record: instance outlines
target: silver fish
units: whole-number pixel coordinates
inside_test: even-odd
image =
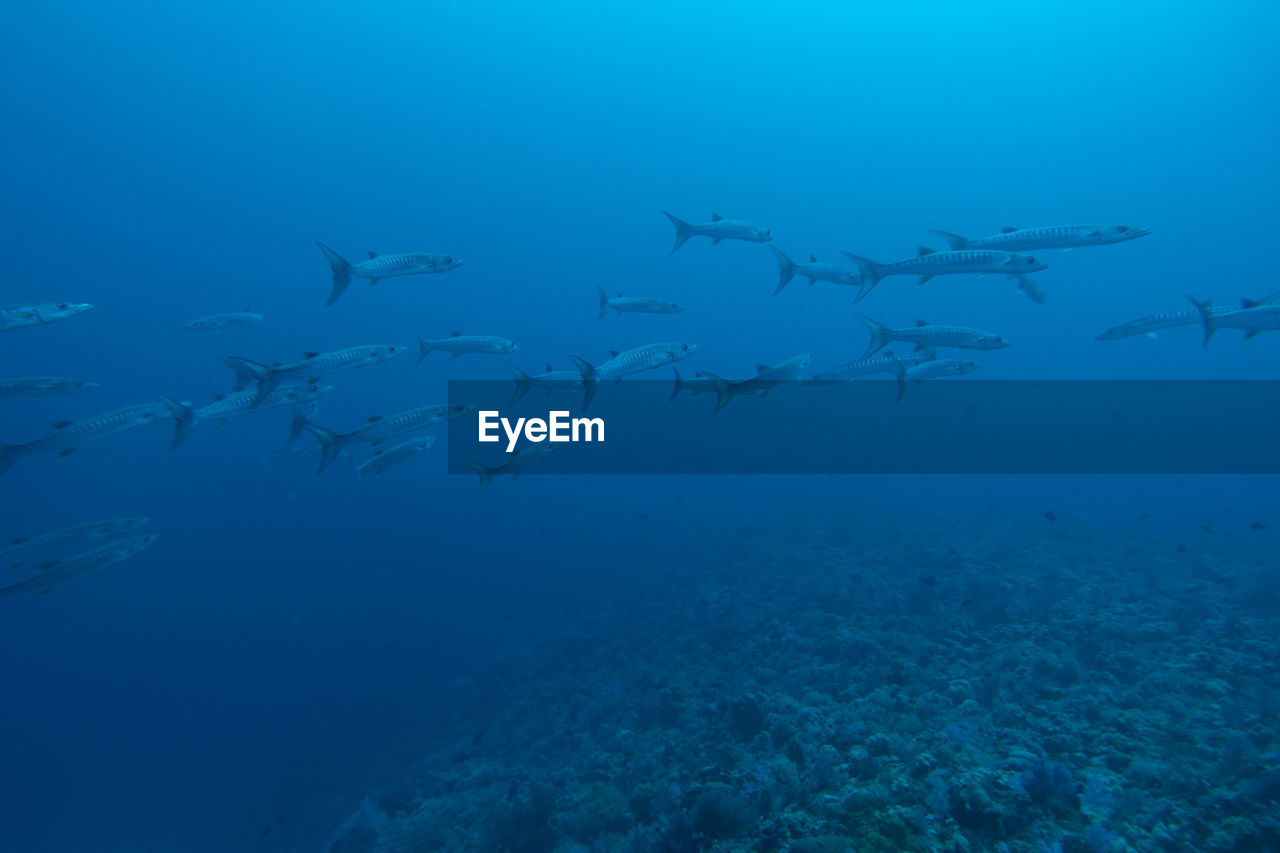
[[[1042,263],[1032,256],[1006,252],[985,250],[948,251],[940,252],[927,247],[918,247],[917,257],[885,264],[846,252],[842,253],[858,266],[860,274],[860,291],[854,302],[860,301],[885,277],[896,275],[915,275],[919,277],[918,284],[924,284],[936,275],[996,273],[1008,275],[1018,280],[1019,287],[1037,302],[1043,302],[1043,295],[1031,285],[1027,275],[1047,268],[1048,264]]]
[[[823,385],[841,383],[860,377],[881,373],[887,373],[902,377],[908,369],[936,358],[936,351],[932,348],[926,348],[910,355],[898,356],[890,352],[841,364],[831,369],[817,374],[805,383],[811,385]]]
[[[100,387],[98,383],[68,378],[39,376],[8,379],[0,379],[0,398],[53,396],[69,394]]]
[[[916,382],[917,386],[923,380],[966,374],[977,370],[980,366],[977,362],[952,359],[939,359],[926,362],[911,368],[905,372],[904,379]]]
[[[625,297],[619,291],[614,298],[609,298],[603,288],[596,286],[599,303],[598,320],[603,319],[608,309],[613,309],[619,316],[623,313],[669,314],[683,312],[684,308],[673,302],[661,299],[649,297]]]
[[[324,244],[316,242],[329,262],[333,276],[333,286],[326,305],[331,305],[340,297],[349,284],[352,277],[367,278],[372,286],[385,278],[448,272],[462,265],[462,261],[448,255],[428,253],[414,253],[380,254],[370,251],[366,260],[354,265],[348,262]]]
[[[664,210],[663,214],[670,220],[676,230],[675,241],[670,254],[674,254],[691,236],[705,236],[711,238],[714,245],[725,239],[732,239],[760,243],[766,243],[772,240],[771,231],[767,228],[749,221],[726,219],[713,212],[711,222],[702,224],[692,224],[683,221]]]
[[[1201,316],[1204,331],[1203,346],[1207,346],[1214,332],[1221,328],[1238,329],[1245,332],[1244,339],[1248,340],[1265,331],[1280,330],[1280,304],[1244,301],[1248,307],[1237,310],[1218,313],[1213,311],[1210,303],[1197,300],[1193,297],[1188,296]]]
[[[14,445],[0,444],[0,473],[4,473],[17,457],[43,452],[54,452],[63,458],[87,442],[171,418],[175,423],[175,434],[170,448],[176,448],[184,441],[194,422],[194,413],[188,405],[168,398],[161,398],[163,402],[135,404],[74,422],[66,421],[56,423],[54,431],[29,442]]]
[[[616,378],[661,367],[687,358],[697,350],[697,344],[672,342],[650,344],[623,351],[612,351],[610,359],[596,366],[576,356],[569,356],[579,370],[584,391],[584,410],[588,407],[600,380]]]
[[[1001,349],[1010,346],[1009,341],[999,335],[981,330],[964,327],[931,324],[919,319],[915,327],[902,329],[892,329],[864,315],[858,316],[866,325],[870,334],[870,342],[863,357],[868,358],[895,340],[916,344],[916,350],[931,347],[945,347],[987,350]]]
[[[28,538],[15,538],[10,540],[9,547],[0,550],[0,565],[18,567],[30,560],[46,554],[96,540],[108,538],[146,524],[150,521],[146,516],[92,521],[79,524],[44,533]]]
[[[0,599],[28,593],[45,594],[66,581],[82,576],[102,567],[127,559],[148,547],[159,537],[154,534],[146,534],[115,541],[67,559],[42,565],[40,573],[14,584],[0,588]]]
[[[516,402],[533,388],[542,388],[547,393],[556,390],[577,390],[582,388],[582,380],[580,372],[576,370],[554,370],[548,363],[543,373],[532,376],[514,365],[507,363],[508,369],[512,372],[516,387],[508,404]]]
[[[505,354],[517,351],[518,345],[511,340],[495,336],[475,335],[464,335],[456,331],[451,331],[450,337],[436,340],[427,339],[418,333],[419,349],[418,364],[433,351],[451,352],[451,359],[455,359],[465,354]]]
[[[811,287],[816,281],[826,281],[840,284],[858,286],[861,281],[860,272],[855,268],[848,268],[833,264],[820,262],[811,254],[808,263],[796,263],[776,247],[770,246],[779,264],[779,283],[773,294],[777,295],[796,275],[808,278]]]
[[[362,478],[369,475],[379,475],[389,468],[413,457],[431,448],[435,444],[436,436],[430,435],[411,439],[384,450],[375,451],[374,455],[366,461],[355,466],[357,476]]]
[[[513,481],[530,464],[552,453],[557,448],[548,442],[533,444],[527,444],[515,452],[509,460],[497,466],[488,466],[469,460],[465,460],[467,465],[476,473],[480,480],[478,494],[483,494],[496,475],[511,474]]]
[[[1155,337],[1156,332],[1165,329],[1202,323],[1200,308],[1192,308],[1158,313],[1139,318],[1110,328],[1098,336],[1095,340],[1115,340],[1140,335]],[[1247,309],[1280,302],[1280,290],[1259,300],[1241,299],[1241,308]],[[1237,309],[1211,305],[1206,303],[1205,308],[1212,316],[1227,314]]]
[[[717,395],[717,402],[711,414],[713,417],[729,403],[736,396],[760,394],[762,398],[779,385],[797,379],[802,371],[808,367],[811,359],[807,352],[787,359],[776,365],[758,365],[756,375],[748,379],[736,381],[728,380],[706,371],[700,372],[697,376],[710,380]]]
[[[21,328],[61,321],[93,308],[93,304],[81,303],[58,302],[27,305],[14,305],[0,307],[0,332],[6,332]]]
[[[196,319],[184,325],[184,329],[195,331],[219,331],[223,329],[257,327],[265,325],[264,317],[260,314],[249,312],[246,308],[245,312],[227,313],[210,315]]]
[[[319,439],[323,450],[321,462],[315,473],[319,474],[335,459],[340,451],[351,444],[366,443],[376,446],[384,440],[453,420],[473,408],[464,404],[441,404],[420,407],[384,417],[378,416],[371,417],[365,425],[348,433],[338,433],[310,423],[303,424]]]
[[[241,390],[251,383],[256,382],[255,405],[260,405],[275,387],[288,380],[313,381],[340,370],[359,368],[386,361],[405,351],[405,346],[370,345],[353,347],[322,353],[306,352],[302,361],[286,364],[266,365],[236,356],[226,356],[223,360],[236,374],[235,391]]]
[[[333,390],[333,386],[312,384],[290,384],[277,387],[255,406],[256,390],[245,390],[218,397],[215,401],[195,411],[195,423],[214,421],[221,425],[232,418],[259,411],[288,406],[295,406],[295,415],[289,438],[285,446],[291,444],[301,433],[306,417],[303,413],[315,414],[317,402]]]
[[[1023,229],[1005,226],[999,234],[975,239],[969,239],[953,233],[935,229],[931,232],[945,238],[952,250],[981,250],[988,249],[1013,252],[1019,252],[1058,248],[1067,249],[1111,244],[1129,241],[1150,234],[1150,230],[1122,225],[1068,225]]]

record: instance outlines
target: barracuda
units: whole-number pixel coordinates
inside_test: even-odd
[[[953,250],[967,250],[991,249],[1003,251],[1017,252],[1059,248],[1066,249],[1112,244],[1129,241],[1150,234],[1150,230],[1122,225],[1066,225],[1024,229],[1006,227],[998,234],[976,239],[969,239],[953,233],[936,229],[931,232],[944,238]]]
[[[17,538],[10,540],[10,546],[0,551],[0,564],[15,568],[34,558],[83,543],[111,537],[144,525],[150,521],[145,517],[132,517],[87,522],[40,534],[29,538]]]
[[[0,379],[0,398],[57,396],[69,394],[100,387],[98,383],[69,378],[53,377],[23,377],[10,379]]]
[[[27,443],[12,445],[0,444],[0,474],[8,469],[16,457],[45,452],[57,453],[59,457],[65,457],[85,443],[111,435],[128,431],[169,418],[175,422],[175,433],[170,449],[178,447],[186,437],[194,422],[194,412],[186,404],[163,397],[162,402],[131,405],[75,422],[65,421],[56,423],[54,431]]]
[[[714,246],[725,239],[741,240],[749,242],[766,243],[772,240],[771,232],[768,228],[749,221],[726,219],[713,212],[711,223],[693,224],[684,221],[665,211],[661,211],[670,221],[675,229],[675,241],[670,254],[674,254],[690,237],[697,236],[710,237]]]
[[[576,370],[554,370],[550,364],[545,365],[545,372],[535,375],[531,375],[512,364],[506,363],[513,376],[516,387],[508,404],[516,402],[533,388],[541,388],[548,394],[554,390],[577,390],[582,388],[582,380],[580,372]]]
[[[426,428],[455,419],[473,407],[462,404],[441,404],[416,408],[392,415],[371,417],[365,425],[348,433],[338,433],[310,423],[303,424],[320,440],[322,448],[322,459],[315,473],[319,474],[333,461],[344,448],[356,443],[367,443],[375,446],[387,439]]]
[[[247,310],[243,312],[216,314],[202,317],[185,324],[184,329],[194,331],[212,331],[216,332],[224,329],[235,328],[257,327],[265,325],[264,317],[260,314],[250,312]]]
[[[58,302],[27,305],[14,305],[0,307],[0,333],[27,327],[57,322],[77,315],[94,307],[91,303],[81,303]]]
[[[254,406],[260,405],[277,386],[287,380],[314,381],[332,373],[347,369],[353,369],[383,362],[405,351],[405,346],[370,345],[353,347],[322,353],[308,352],[302,361],[289,364],[265,365],[239,356],[227,356],[223,360],[236,374],[235,390],[240,391],[251,383],[257,382]]]
[[[598,320],[603,319],[608,309],[613,309],[619,316],[623,313],[669,314],[683,312],[684,308],[673,302],[661,299],[649,297],[625,297],[619,291],[614,298],[609,298],[603,288],[596,286],[599,301]]]
[[[418,364],[433,351],[451,352],[451,359],[455,359],[465,354],[507,354],[518,350],[518,345],[511,340],[495,336],[475,335],[463,335],[459,332],[452,331],[449,338],[435,340],[427,339],[418,333],[419,349]]]
[[[416,253],[378,254],[372,251],[368,252],[369,259],[357,264],[351,264],[326,245],[316,242],[318,246],[329,262],[333,276],[333,286],[326,305],[332,305],[343,293],[353,277],[367,278],[372,286],[384,278],[443,273],[461,267],[462,261],[451,256],[431,253]]]
[[[882,373],[887,373],[901,377],[907,369],[936,359],[936,351],[932,348],[926,348],[910,355],[898,356],[889,352],[868,358],[864,358],[842,364],[817,374],[804,384],[823,385],[847,382],[860,377]]]
[[[791,357],[776,365],[757,365],[757,375],[747,379],[738,381],[728,380],[706,371],[701,372],[697,375],[710,381],[717,395],[717,401],[710,416],[715,417],[734,397],[759,394],[762,398],[779,385],[799,378],[801,371],[808,367],[811,360],[808,352]]]
[[[1047,268],[1048,264],[1040,262],[1032,256],[996,251],[951,251],[939,252],[927,247],[919,247],[917,257],[885,264],[846,252],[842,253],[858,266],[860,274],[860,291],[854,302],[860,301],[884,278],[896,275],[914,275],[919,277],[918,284],[924,284],[937,275],[996,273],[1008,275],[1018,281],[1019,287],[1035,301],[1042,302],[1044,297],[1024,276]]]
[[[1265,331],[1280,330],[1280,303],[1266,303],[1244,300],[1245,308],[1219,313],[1214,311],[1210,303],[1197,300],[1193,297],[1188,296],[1199,314],[1204,328],[1203,346],[1207,346],[1213,334],[1220,328],[1238,329],[1245,332],[1244,339],[1248,340]]]
[[[0,588],[0,599],[28,593],[45,594],[65,582],[133,556],[153,544],[159,536],[153,534],[136,536],[110,543],[76,556],[43,565],[40,573],[15,584]]]
[[[857,315],[868,328],[871,339],[863,358],[868,358],[895,340],[915,344],[917,350],[932,347],[945,347],[987,350],[1006,348],[1011,344],[1001,336],[981,330],[963,327],[931,324],[919,319],[915,327],[902,329],[890,328],[864,315]]]
[[[436,440],[436,436],[425,436],[408,440],[387,449],[375,451],[374,455],[365,462],[355,466],[356,475],[360,478],[379,475],[391,467],[416,456],[432,447]]]
[[[661,367],[687,358],[697,350],[697,344],[664,342],[651,344],[623,351],[612,351],[610,359],[596,366],[576,356],[569,356],[579,370],[584,391],[584,410],[589,406],[600,380],[612,379]]]
[[[812,254],[808,263],[796,263],[776,247],[770,246],[779,264],[779,283],[774,292],[776,296],[797,274],[808,279],[811,287],[816,281],[827,281],[832,283],[856,286],[860,284],[860,272],[856,269],[818,261]]]

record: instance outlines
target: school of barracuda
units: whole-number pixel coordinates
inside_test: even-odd
[[[432,447],[436,436],[419,434],[463,415],[471,406],[439,403],[368,419],[363,425],[343,433],[314,423],[321,401],[333,388],[318,382],[339,372],[381,364],[405,352],[407,346],[374,344],[306,354],[298,362],[269,364],[230,354],[222,360],[233,372],[233,389],[202,406],[164,396],[81,419],[55,423],[50,432],[19,443],[0,443],[0,475],[20,459],[45,453],[64,458],[86,444],[162,421],[173,425],[172,450],[183,444],[195,426],[288,406],[293,413],[286,449],[306,430],[319,439],[317,475],[339,456],[349,459],[358,479],[366,479],[416,459]],[[882,373],[896,378],[899,399],[910,383],[970,373],[980,368],[975,360],[937,357],[938,349],[993,350],[1013,344],[995,331],[919,321],[913,327],[893,328],[867,314],[857,314],[870,336],[862,356],[806,376],[811,358],[804,352],[772,365],[760,363],[754,375],[731,380],[701,370],[686,380],[674,365],[699,351],[696,342],[658,342],[616,351],[598,362],[566,352],[573,369],[547,368],[533,375],[508,362],[515,384],[511,403],[533,390],[582,392],[582,408],[589,406],[601,382],[672,366],[675,379],[669,402],[682,392],[715,394],[714,416],[738,396],[764,396],[780,385],[798,380],[808,386],[827,386]],[[767,244],[778,267],[777,296],[796,278],[849,287],[859,303],[888,277],[911,276],[922,286],[938,275],[1007,275],[1036,304],[1048,300],[1031,277],[1049,265],[1030,252],[1119,244],[1148,235],[1149,230],[1123,225],[1076,225],[1012,228],[974,239],[934,229],[948,249],[920,247],[913,257],[884,263],[844,250],[848,264],[825,262],[806,252],[798,262],[776,245],[770,227],[714,214],[707,223],[693,224],[662,210],[676,231],[672,255],[692,238]],[[12,541],[0,551],[0,570],[37,567],[30,577],[0,587],[0,599],[24,593],[45,594],[63,582],[128,558],[151,545],[157,535],[134,533],[148,519],[128,518],[88,522]],[[1257,300],[1243,299],[1239,307],[1216,306],[1189,294],[1190,306],[1132,320],[1104,331],[1097,340],[1115,340],[1182,326],[1202,325],[1204,346],[1218,329],[1240,329],[1246,338],[1280,327],[1279,292]],[[323,243],[317,244],[333,275],[326,306],[335,303],[355,277],[375,284],[384,279],[448,273],[464,265],[453,255],[428,252],[374,253],[354,264]],[[67,321],[95,307],[86,303],[50,302],[0,307],[0,333]],[[417,334],[419,363],[431,353],[508,355],[519,350],[516,341],[495,335],[454,333],[434,340]],[[0,379],[0,399],[78,394],[100,387],[99,383],[76,378],[33,376]],[[659,295],[612,295],[596,284],[597,321],[611,312],[662,315],[684,312],[684,307]],[[185,323],[186,330],[213,332],[264,328],[265,317],[248,310],[210,314]],[[515,475],[550,452],[550,445],[533,445],[495,468],[470,461],[484,491],[497,475]],[[914,346],[910,353],[897,354],[885,348],[895,341]],[[361,462],[350,448],[368,444],[373,452]],[[408,438],[389,448],[379,446],[389,438]]]

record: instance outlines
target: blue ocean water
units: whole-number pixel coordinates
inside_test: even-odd
[[[1278,850],[1277,799],[1276,550],[1280,505],[1269,477],[523,477],[477,494],[474,478],[446,475],[442,446],[358,486],[343,466],[314,477],[315,455],[279,455],[290,414],[274,410],[197,430],[176,453],[160,424],[94,442],[66,457],[21,457],[0,479],[4,536],[20,537],[100,518],[148,515],[155,546],[51,593],[0,601],[0,850],[595,850],[836,849]],[[518,340],[510,360],[531,372],[658,340],[697,342],[687,368],[736,377],[804,351],[818,370],[860,356],[867,342],[848,287],[797,280],[776,296],[777,266],[766,246],[695,238],[673,255],[665,209],[696,223],[716,213],[766,224],[785,253],[839,263],[842,250],[888,262],[941,243],[929,228],[979,237],[1009,226],[1124,222],[1153,234],[1123,245],[1045,253],[1039,306],[1002,276],[888,280],[856,308],[894,326],[925,319],[1000,331],[1014,346],[976,355],[983,379],[1102,378],[1276,379],[1277,339],[1222,331],[1203,349],[1195,326],[1116,341],[1094,341],[1105,328],[1147,314],[1270,294],[1278,210],[1276,10],[1268,4],[1064,4],[517,4],[513,3],[35,4],[6,13],[4,305],[68,300],[96,306],[81,316],[0,336],[3,376],[62,375],[102,384],[75,396],[3,400],[3,442],[33,440],[51,424],[167,396],[201,405],[231,388],[228,354],[269,362],[363,343],[407,346],[457,330]],[[445,400],[448,379],[506,379],[505,357],[408,355],[333,377],[315,422],[347,431],[376,416]],[[358,262],[366,252],[433,251],[465,260],[449,274],[355,283],[329,307],[330,273],[315,240]],[[679,301],[682,314],[596,318],[595,287]],[[192,318],[247,308],[266,317],[265,327],[200,334],[182,329]],[[995,679],[1023,662],[1044,683]]]

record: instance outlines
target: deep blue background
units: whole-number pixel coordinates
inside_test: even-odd
[[[1047,254],[1046,305],[1033,305],[1002,278],[889,279],[858,307],[892,326],[925,319],[986,328],[1013,339],[1013,348],[980,356],[984,377],[1274,378],[1280,339],[1221,333],[1202,351],[1197,328],[1102,344],[1101,330],[1145,313],[1184,307],[1184,292],[1224,302],[1272,291],[1277,219],[1276,12],[1270,4],[1066,3],[901,3],[855,12],[838,3],[597,4],[71,3],[9,8],[4,14],[3,303],[70,299],[99,307],[64,324],[3,335],[3,374],[67,374],[104,383],[78,398],[4,401],[1,441],[27,441],[50,423],[168,394],[201,403],[231,381],[221,355],[287,360],[302,352],[460,331],[514,337],[525,369],[657,340],[695,341],[702,349],[686,366],[732,376],[806,350],[816,371],[860,355],[866,341],[847,288],[796,281],[775,298],[775,261],[764,246],[694,240],[673,257],[663,208],[695,222],[715,211],[768,224],[784,252],[836,261],[842,249],[886,261],[909,255],[934,227],[980,237],[1002,226],[1118,221],[1155,231],[1131,245]],[[198,433],[173,456],[158,426],[85,448],[68,459],[23,458],[0,481],[4,535],[17,536],[97,517],[150,514],[161,541],[148,553],[44,598],[5,600],[0,625],[0,848],[29,851],[93,849],[245,850],[265,823],[278,826],[264,848],[315,849],[369,786],[383,782],[448,685],[471,675],[483,659],[547,630],[567,604],[609,594],[611,582],[691,552],[737,524],[868,505],[990,507],[1016,518],[1053,506],[1123,525],[1141,509],[1175,521],[1229,503],[1274,511],[1269,480],[941,478],[713,480],[643,479],[500,482],[478,501],[473,479],[445,477],[441,449],[357,490],[347,469],[312,478],[313,459],[273,456],[288,419],[277,411]],[[444,400],[446,378],[505,378],[498,358],[409,357],[339,377],[317,421],[347,430],[366,416]],[[467,262],[448,276],[356,284],[328,309],[329,275],[313,239],[357,260],[365,249],[445,251]],[[595,319],[594,285],[683,303],[681,315]],[[204,336],[181,329],[194,316],[248,307],[267,315],[267,328]]]

